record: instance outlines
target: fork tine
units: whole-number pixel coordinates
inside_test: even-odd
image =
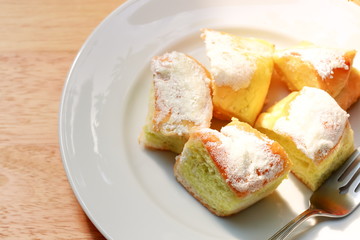
[[[338,180],[343,186],[351,184],[360,167],[360,158],[358,158],[354,161],[353,161],[351,165],[347,168],[343,174]]]
[[[357,171],[350,171],[354,173],[353,174],[349,174],[349,179],[346,183],[346,184],[339,188],[341,194],[345,194],[349,192],[349,193],[356,192],[356,188],[357,189],[360,182],[360,169],[358,165],[357,167],[359,168],[355,169]]]
[[[355,187],[355,191],[356,193],[360,192],[360,179],[358,179],[359,182],[356,188]]]
[[[355,191],[358,186],[360,182],[360,166],[352,178],[349,182],[351,190]]]
[[[337,179],[339,183],[344,183],[343,186],[347,184],[360,166],[359,167],[360,159],[360,153],[359,149],[358,149],[354,151],[354,152],[349,158],[337,172],[338,179]]]
[[[358,189],[360,182],[360,169],[358,169],[358,170],[354,176],[354,179],[352,181],[352,185],[351,183],[350,189],[351,191],[356,192],[360,189]]]

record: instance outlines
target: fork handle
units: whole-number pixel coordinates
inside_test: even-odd
[[[302,213],[296,217],[283,227],[268,240],[280,240],[284,239],[298,226],[303,222],[309,218],[314,216],[318,216],[326,214],[326,212],[322,211],[323,210],[309,208]]]

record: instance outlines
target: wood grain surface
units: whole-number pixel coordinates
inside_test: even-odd
[[[0,239],[103,239],[103,237],[83,212],[74,195],[67,180],[60,157],[58,141],[58,113],[62,90],[68,71],[79,49],[93,29],[111,12],[121,5],[126,0],[0,0]]]

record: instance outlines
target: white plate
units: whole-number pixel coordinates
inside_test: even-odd
[[[282,184],[275,193],[251,207],[233,217],[221,218],[214,216],[189,195],[174,179],[172,169],[175,155],[169,153],[145,150],[138,145],[137,138],[145,121],[151,75],[149,68],[150,57],[172,50],[182,51],[193,56],[208,66],[203,44],[199,37],[199,28],[214,28],[245,36],[264,38],[281,47],[290,46],[302,40],[307,40],[321,45],[360,49],[360,7],[345,0],[276,0],[272,1],[264,0],[190,0],[139,0],[127,2],[108,17],[89,38],[81,50],[69,74],[63,95],[60,116],[60,139],[63,162],[73,189],[84,210],[97,227],[109,239],[207,239],[264,239],[269,237],[279,228],[305,209],[311,193],[292,176]],[[360,229],[360,209],[346,219],[320,222],[315,226],[313,220],[303,225],[294,235],[299,239],[349,239]],[[356,133],[360,132],[360,103],[351,108],[351,122]],[[359,134],[356,134],[356,144],[359,145]],[[359,60],[354,64],[359,66]]]

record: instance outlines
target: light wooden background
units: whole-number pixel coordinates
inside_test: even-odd
[[[126,0],[0,0],[0,239],[104,239],[86,216],[77,201],[67,180],[60,157],[58,142],[58,116],[59,104],[63,85],[72,62],[82,44],[95,27],[112,11],[122,4]]]

